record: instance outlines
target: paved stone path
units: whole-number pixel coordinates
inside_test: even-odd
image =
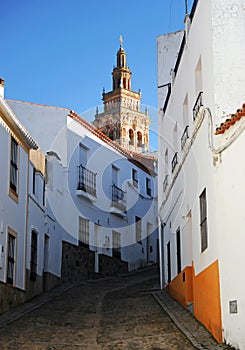
[[[22,306],[0,317],[0,350],[7,350],[103,350],[164,350],[222,349],[203,327],[201,341],[198,340],[200,335],[199,330],[195,331],[194,320],[191,314],[187,313],[190,317],[187,329],[192,331],[185,335],[181,329],[181,312],[187,312],[163,292],[159,290],[158,275],[155,266],[132,274],[88,282],[83,284],[73,285],[63,285],[52,291],[36,298]],[[173,307],[174,313],[169,313]]]

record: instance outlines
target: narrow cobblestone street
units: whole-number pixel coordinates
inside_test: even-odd
[[[214,340],[210,340],[208,332],[204,331],[203,336],[207,338],[206,347],[193,346],[186,336],[179,329],[164,310],[154,293],[159,293],[159,286],[157,270],[154,266],[136,273],[84,283],[67,288],[52,297],[44,296],[38,302],[38,298],[34,299],[30,310],[23,311],[21,307],[14,313],[10,313],[0,317],[0,350],[62,350],[66,349],[73,350],[83,349],[94,350],[118,350],[123,349],[134,350],[152,349],[150,350],[171,349],[179,350],[204,349],[218,349],[223,346],[216,344]]]

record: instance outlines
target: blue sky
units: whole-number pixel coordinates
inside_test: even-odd
[[[185,0],[161,0],[150,1],[140,0],[108,1],[92,0],[88,1],[80,0],[0,0],[1,12],[1,26],[2,30],[1,39],[0,75],[5,81],[5,97],[19,100],[70,108],[81,114],[85,111],[101,104],[101,97],[103,86],[107,92],[111,89],[111,73],[116,60],[116,55],[119,45],[119,36],[123,35],[124,41],[123,46],[127,53],[128,65],[132,72],[132,90],[142,89],[142,104],[157,108],[156,36],[172,31],[182,29],[185,12]],[[193,1],[189,0],[189,10]]]

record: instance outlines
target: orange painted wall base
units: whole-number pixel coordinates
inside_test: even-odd
[[[194,316],[208,329],[219,342],[222,342],[222,328],[221,313],[220,298],[219,275],[218,259],[216,261],[200,273],[195,276],[194,264],[185,268],[179,275],[170,282],[166,289],[173,298],[174,298],[186,308],[192,303],[193,303]]]

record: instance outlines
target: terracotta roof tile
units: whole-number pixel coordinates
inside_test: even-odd
[[[225,121],[226,122],[223,122],[216,128],[215,135],[223,134],[223,133],[243,117],[245,117],[245,102],[242,106],[242,108],[238,109],[236,113],[235,114],[231,114]]]
[[[143,170],[149,173],[154,174],[155,163],[157,162],[157,157],[144,155],[145,154],[139,154],[134,152],[130,152],[128,151],[124,148],[114,141],[113,141],[101,131],[95,127],[79,115],[73,111],[71,110],[69,113],[69,117],[76,121],[104,142],[109,145],[113,148],[118,152],[124,156],[127,157],[128,160],[132,162],[138,166]]]

